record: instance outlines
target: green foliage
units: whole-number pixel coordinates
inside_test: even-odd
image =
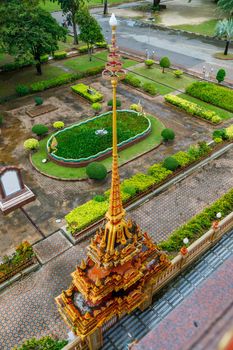
[[[71,211],[70,213],[65,216],[65,219],[68,226],[68,230],[73,234],[83,229],[104,216],[108,208],[108,202],[107,200],[103,202],[99,202],[92,200],[89,201]]]
[[[136,195],[137,191],[134,185],[130,184],[132,185],[127,184],[129,185],[124,185],[123,183],[123,186],[121,186],[123,192],[130,195],[130,197],[128,198],[130,198]]]
[[[87,175],[90,179],[101,180],[105,179],[107,175],[107,171],[106,167],[102,164],[98,162],[93,162],[87,165],[86,170]]]
[[[55,51],[53,55],[54,59],[63,59],[67,57],[67,52],[65,51]]]
[[[229,46],[230,42],[233,38],[233,20],[232,18],[230,19],[225,19],[218,21],[216,28],[216,36],[218,37],[226,40],[226,44],[224,52],[224,55],[227,55],[228,53]]]
[[[226,135],[227,139],[232,140],[233,140],[233,125],[232,125],[226,128]]]
[[[163,70],[163,74],[165,72],[165,68],[169,68],[171,65],[170,61],[168,57],[165,57],[161,58],[161,59],[159,63]]]
[[[224,140],[220,137],[217,137],[213,139],[216,144],[219,143],[220,143]]]
[[[170,156],[170,157],[165,158],[163,162],[163,167],[167,169],[168,170],[174,171],[179,167],[179,163],[178,162],[174,157]]]
[[[48,336],[47,336],[40,339],[33,338],[29,340],[27,340],[19,347],[15,347],[14,350],[60,350],[64,348],[64,346],[68,344],[68,341],[66,340],[61,340],[53,339],[52,337]]]
[[[95,43],[98,48],[107,48],[108,47],[108,43],[104,41],[99,41],[101,42],[97,42]]]
[[[116,107],[119,108],[121,107],[121,100],[120,99],[116,99]],[[113,101],[111,98],[107,103],[108,106],[111,107],[113,106]]]
[[[224,128],[222,129],[218,129],[213,131],[212,137],[215,138],[222,138],[223,140],[227,140],[226,129]]]
[[[104,202],[106,200],[104,196],[102,195],[98,195],[94,196],[93,200],[97,202]]]
[[[215,124],[221,123],[221,119],[214,111],[208,110],[204,107],[202,107],[195,103],[186,100],[179,97],[175,95],[167,95],[164,97],[165,101],[177,107],[194,116],[198,116],[199,117],[207,120]]]
[[[16,88],[16,92],[18,96],[23,96],[27,95],[30,91],[30,89],[25,85],[19,84],[21,85],[17,85]]]
[[[187,152],[181,151],[177,152],[177,153],[173,155],[173,157],[178,163],[180,167],[184,167],[190,164],[192,161],[191,157],[189,156]]]
[[[4,119],[2,115],[0,115],[0,126],[2,126]]]
[[[122,183],[122,187],[124,188],[126,187],[127,189],[130,185],[130,187],[134,187],[136,191],[136,193],[139,193],[145,191],[146,189],[154,184],[154,177],[142,173],[138,173],[129,178],[130,179],[125,179]]]
[[[226,72],[224,69],[219,69],[216,76],[216,79],[218,82],[219,83],[223,82],[225,78]]]
[[[84,46],[79,46],[78,51],[79,49],[79,53],[83,53],[81,54],[86,53],[88,52],[88,46],[86,45],[82,45]]]
[[[175,70],[174,69],[173,74],[176,76],[174,77],[181,78],[182,74],[183,76],[183,71],[181,70]]]
[[[37,139],[33,138],[28,138],[30,139],[25,140],[24,145],[24,149],[27,150],[35,150],[39,148],[39,141]]]
[[[38,106],[43,104],[43,99],[40,97],[36,96],[35,98],[34,96],[35,105]]]
[[[148,168],[148,174],[152,176],[154,179],[154,184],[158,184],[163,181],[170,175],[172,174],[172,171],[167,169],[166,168],[161,165],[163,164],[157,163],[159,164],[155,164]]]
[[[55,19],[49,13],[38,6],[25,6],[24,1],[9,1],[4,4],[4,6],[0,6],[1,30],[0,28],[1,45],[5,52],[15,56],[22,61],[26,57],[33,58],[36,64],[38,74],[41,74],[41,64],[40,57],[45,54],[49,54],[58,49],[58,41],[63,39],[65,40],[67,31],[59,25]]]
[[[172,233],[167,240],[164,241],[159,244],[159,248],[166,251],[170,252],[174,251],[178,252],[183,245],[183,239],[186,237],[192,242],[201,237],[205,232],[211,228],[212,223],[216,218],[216,213],[221,212],[223,218],[225,217],[233,211],[233,190],[230,190],[229,192],[215,202],[210,206],[205,209],[199,214],[194,217],[188,222],[184,225],[183,225]]]
[[[151,59],[146,59],[144,62],[147,67],[150,68],[154,65],[155,61]]]
[[[5,64],[0,67],[3,72],[12,71],[20,69],[23,67],[29,66],[33,64],[34,62],[35,61],[31,58],[25,57],[21,60],[17,60],[13,62]]]
[[[45,63],[48,62],[49,58],[49,55],[47,54],[43,54],[45,55],[40,56],[40,61],[41,63]]]
[[[7,274],[11,273],[15,270],[16,266],[20,266],[19,265],[24,263],[28,260],[32,258],[34,254],[32,247],[27,241],[24,241],[17,247],[14,253],[10,256],[4,256],[3,261],[3,263],[0,263],[0,278],[7,278]]]
[[[142,106],[139,104],[132,104],[131,106],[130,104],[130,109],[140,113],[142,112]]]
[[[164,141],[174,140],[175,136],[175,134],[173,130],[174,129],[168,128],[166,128],[162,130],[161,135]]]
[[[211,150],[210,146],[208,146],[206,142],[200,142],[196,145],[190,146],[187,152],[189,156],[192,161],[193,162],[199,159],[204,156],[208,155],[209,154]]]
[[[46,134],[48,131],[48,127],[42,124],[37,124],[32,127],[32,132],[36,134],[37,136],[41,136]]]
[[[146,82],[142,85],[142,89],[146,92],[153,96],[155,96],[157,93],[158,92],[157,89],[153,83]]]
[[[69,128],[56,135],[56,137],[58,144],[55,155],[68,159],[77,159],[90,157],[100,152],[103,152],[112,147],[112,111],[104,115],[99,116],[79,125],[75,125],[71,128]],[[117,112],[118,128],[118,143],[129,140],[129,139],[146,130],[149,126],[148,121],[145,117],[137,115],[137,113],[131,112],[121,111]],[[101,129],[105,129],[108,133],[104,135],[98,135],[94,132]]]
[[[232,15],[233,11],[233,0],[218,0],[217,5],[218,7],[228,15]]]
[[[102,107],[102,104],[98,102],[92,104],[92,109],[97,112],[101,111]]]
[[[141,82],[140,79],[138,79],[135,75],[131,74],[127,74],[124,80],[124,82],[134,87],[139,88],[141,86]]]
[[[53,123],[53,127],[56,129],[63,129],[65,124],[63,123],[65,122],[60,121],[56,121]]]
[[[93,103],[97,102],[102,101],[103,97],[103,95],[95,90],[94,88],[90,88],[90,87],[82,83],[79,83],[79,84],[72,86],[71,87],[72,91],[87,99],[89,101]],[[88,90],[91,90],[93,93],[88,92]]]
[[[194,97],[199,98],[199,99],[212,104],[216,106],[230,111],[233,112],[233,90],[230,89],[222,86],[216,85],[212,83],[206,82],[202,82],[198,81],[200,82],[195,82],[192,84],[186,89],[186,93]]]

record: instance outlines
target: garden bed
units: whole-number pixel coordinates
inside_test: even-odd
[[[41,115],[54,111],[58,109],[57,107],[51,104],[46,104],[48,105],[36,106],[26,112],[31,118],[34,118]]]
[[[99,102],[103,100],[103,95],[99,92],[97,91],[93,88],[82,83],[80,83],[73,86],[71,86],[71,88],[74,93],[79,95],[90,102],[93,103]]]
[[[81,167],[85,166],[94,160],[101,160],[110,156],[112,149],[112,112],[107,112],[96,117],[69,127],[57,132],[50,137],[47,143],[47,151],[50,159],[60,165],[70,167]],[[117,119],[118,125],[118,145],[120,151],[138,142],[146,137],[151,131],[151,123],[149,119],[133,111],[125,110],[117,111],[118,115]],[[55,141],[56,146],[52,146]]]

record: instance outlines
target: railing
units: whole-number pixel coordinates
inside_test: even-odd
[[[188,266],[196,259],[205,252],[208,248],[216,243],[229,229],[233,227],[233,212],[230,214],[220,222],[217,231],[212,228],[208,231],[201,237],[188,247],[188,253],[185,255],[178,254],[172,261],[172,265],[169,267],[153,280],[153,294],[157,292],[179,273]]]
[[[65,346],[62,350],[88,350],[88,347],[86,343],[81,340],[81,338],[77,337],[72,341],[72,342]]]

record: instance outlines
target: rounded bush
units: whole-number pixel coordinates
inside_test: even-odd
[[[218,116],[216,115],[212,117],[211,121],[215,124],[217,124],[221,122],[221,118]]]
[[[169,68],[171,64],[169,58],[167,57],[163,57],[162,59],[161,57],[160,64],[160,65],[163,69],[163,73],[164,73],[164,69],[167,68]]]
[[[33,138],[30,138],[26,140],[25,141],[23,145],[25,150],[34,150],[39,148],[39,142],[38,140]]]
[[[90,179],[101,180],[105,179],[107,175],[107,171],[106,167],[102,164],[98,162],[93,162],[89,164],[88,165],[86,168],[86,173],[87,175]]]
[[[183,75],[183,71],[181,70],[175,70],[174,72],[173,70],[173,75],[174,73],[175,77],[179,78]]]
[[[43,99],[42,98],[37,96],[37,97],[34,98],[35,104],[37,106],[44,104],[43,103]]]
[[[64,122],[60,121],[57,121],[53,123],[53,127],[56,129],[63,129],[65,125]]]
[[[179,167],[179,163],[178,162],[175,158],[171,157],[167,157],[167,159],[166,157],[163,163],[163,167],[164,167],[168,170],[174,171]]]
[[[98,102],[92,104],[92,108],[95,112],[99,112],[102,108],[102,104]]]
[[[142,112],[142,106],[139,104],[132,104],[131,106],[130,104],[130,109],[140,113]]]
[[[174,129],[167,128],[165,129],[163,129],[161,133],[161,135],[164,141],[174,140],[175,136],[175,134],[173,130]]]
[[[16,88],[16,92],[18,95],[19,96],[24,96],[28,94],[29,94],[30,90],[26,85],[17,85]]]
[[[157,90],[154,84],[152,83],[147,82],[143,84],[142,87],[143,90],[153,96],[157,94]]]
[[[214,131],[212,135],[213,139],[218,138],[223,138],[221,139],[225,140],[227,139],[226,130],[224,127],[223,129],[219,129]]]
[[[219,69],[216,75],[216,79],[218,82],[219,83],[223,82],[225,78],[226,72],[224,69]]]
[[[213,139],[215,143],[220,143],[224,140],[220,137],[217,137]]]
[[[150,59],[146,59],[144,62],[147,67],[150,68],[152,67],[155,62],[154,60]]]
[[[121,101],[118,99],[116,99],[116,106],[117,108],[121,107]],[[107,104],[110,108],[111,107],[113,106],[113,100],[112,99],[108,101]]]
[[[97,202],[104,202],[105,201],[105,197],[102,195],[97,195],[93,197],[93,200]]]
[[[48,131],[48,127],[42,124],[37,124],[32,127],[32,132],[36,134],[38,136],[40,136],[46,134]]]

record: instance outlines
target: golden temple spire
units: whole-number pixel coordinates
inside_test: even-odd
[[[125,211],[123,208],[120,189],[120,181],[118,165],[117,131],[117,121],[116,98],[116,89],[119,80],[124,79],[125,75],[125,71],[122,69],[122,65],[116,44],[116,31],[117,21],[113,13],[109,22],[112,28],[112,43],[108,57],[108,61],[103,72],[103,77],[110,80],[111,82],[113,93],[112,125],[113,142],[112,153],[112,177],[110,197],[109,207],[106,215],[107,223],[105,227],[105,233],[101,242],[101,246],[108,254],[113,255],[117,244],[126,244],[127,238],[132,237],[128,230],[126,222],[123,219],[125,215]]]

